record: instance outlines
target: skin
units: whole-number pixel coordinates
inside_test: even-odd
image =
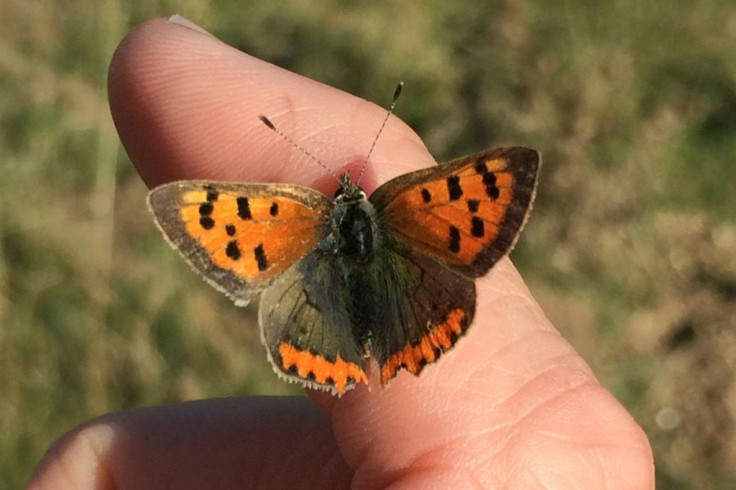
[[[642,489],[655,487],[653,459],[647,437],[623,407],[599,383],[587,365],[545,317],[511,262],[506,258],[478,282],[478,312],[468,335],[417,379],[404,371],[384,390],[372,373],[371,389],[361,386],[338,399],[322,392],[309,392],[309,398],[246,397],[200,401],[107,414],[70,431],[50,448],[29,483],[28,489],[229,488],[343,488],[528,488]],[[330,192],[337,186],[333,178],[257,120],[265,113],[281,130],[337,171],[361,163],[385,114],[384,108],[263,62],[226,45],[183,18],[153,20],[139,26],[121,42],[110,67],[109,94],[112,113],[125,148],[148,187],[183,178],[297,183]],[[418,136],[394,116],[383,131],[362,184],[369,195],[380,183],[406,172],[436,164]]]

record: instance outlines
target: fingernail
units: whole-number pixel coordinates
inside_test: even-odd
[[[193,22],[186,18],[178,14],[174,14],[168,18],[169,22],[183,26],[196,31],[200,33],[205,34],[211,36],[211,34]]]

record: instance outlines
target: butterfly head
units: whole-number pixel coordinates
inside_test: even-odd
[[[349,173],[345,172],[339,177],[339,186],[334,195],[335,200],[340,203],[347,203],[365,200],[366,198],[365,192],[360,188],[358,184],[351,179]]]

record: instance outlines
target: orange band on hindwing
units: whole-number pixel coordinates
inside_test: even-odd
[[[281,369],[288,374],[292,372],[300,378],[306,380],[311,380],[321,385],[328,385],[333,386],[336,392],[340,394],[344,392],[345,388],[360,383],[368,383],[366,374],[362,368],[356,364],[344,360],[338,352],[335,361],[331,361],[321,355],[316,355],[304,350],[300,350],[283,341],[278,348],[278,352],[281,359]]]
[[[402,350],[391,355],[387,361],[381,367],[381,378],[382,384],[386,384],[390,379],[394,377],[400,368],[405,368],[414,375],[418,375],[425,365],[436,361],[442,353],[452,347],[468,326],[468,319],[465,311],[461,309],[455,309],[450,312],[443,323],[433,327],[429,333],[416,344],[407,344]]]

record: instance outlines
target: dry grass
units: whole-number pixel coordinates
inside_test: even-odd
[[[246,10],[237,2],[177,2],[175,8],[229,42],[257,56],[373,100],[386,100],[397,78],[408,85],[398,114],[417,129],[440,160],[497,144],[524,144],[542,149],[546,159],[536,211],[514,258],[551,318],[646,429],[655,447],[660,488],[725,488],[736,476],[736,381],[736,219],[736,56],[736,8],[731,1],[677,2],[566,2],[559,8],[542,1],[514,2],[403,2],[400,7],[322,2],[316,7],[292,0],[284,2],[251,2]],[[107,64],[117,42],[137,21],[174,12],[168,3],[77,0],[60,5],[0,0],[0,351],[0,470],[10,489],[21,486],[47,446],[64,431],[89,418],[111,410],[211,396],[290,392],[270,371],[252,319],[202,283],[164,244],[144,209],[145,190],[120,149],[108,113],[104,88]]]

